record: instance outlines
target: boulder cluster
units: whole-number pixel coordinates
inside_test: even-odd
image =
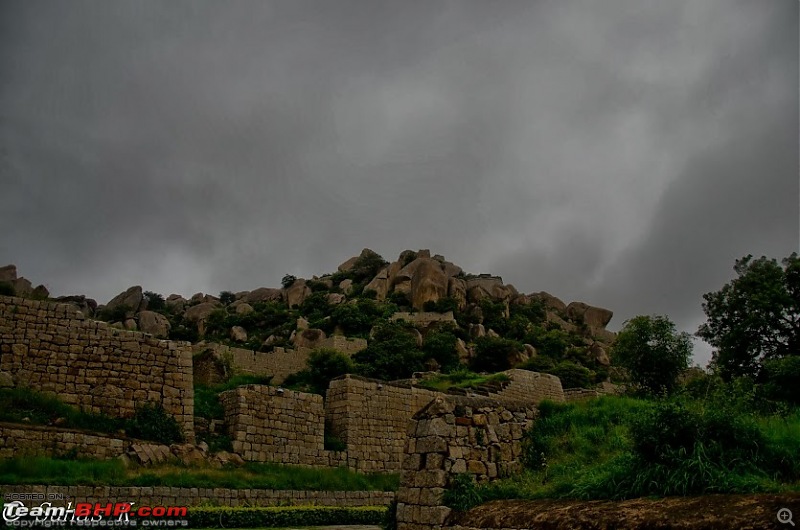
[[[430,313],[432,305],[444,299],[449,300],[455,310],[471,316],[468,332],[470,339],[497,335],[496,331],[485,326],[481,312],[481,301],[503,304],[507,318],[510,306],[538,301],[545,307],[547,323],[556,324],[562,330],[585,337],[585,343],[599,364],[608,366],[610,362],[606,352],[615,339],[615,334],[605,329],[613,315],[612,311],[580,302],[567,303],[546,292],[520,293],[513,285],[504,283],[501,277],[487,274],[467,274],[457,265],[425,249],[416,251],[404,250],[394,262],[387,262],[371,249],[364,249],[360,254],[343,262],[334,273],[308,279],[286,276],[281,287],[260,287],[253,290],[233,293],[221,293],[221,297],[199,292],[188,298],[175,294],[157,300],[140,286],[133,286],[113,298],[103,306],[84,296],[68,296],[57,299],[75,305],[87,316],[101,317],[127,329],[143,331],[159,338],[171,338],[170,329],[176,320],[195,329],[199,338],[204,337],[207,322],[214,312],[225,307],[227,313],[243,316],[253,312],[256,305],[265,302],[275,303],[289,309],[297,308],[322,286],[329,306],[358,302],[358,298],[367,296],[379,302],[395,300],[400,296],[409,303],[412,313],[401,313],[409,320],[447,320],[456,323],[451,314],[444,310],[439,317]],[[19,293],[48,295],[44,286],[33,288],[28,280],[17,278],[15,266],[0,267],[0,281],[10,282]],[[308,322],[301,316],[289,341],[310,347],[326,334],[320,330],[308,329]],[[227,331],[231,343],[245,343],[248,339],[248,330],[237,324]],[[518,364],[537,354],[534,347],[526,344],[511,364]],[[467,359],[472,355],[466,344],[459,339],[458,348],[460,357]],[[268,348],[280,338],[270,335],[262,346]]]

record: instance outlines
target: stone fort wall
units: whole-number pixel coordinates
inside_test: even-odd
[[[349,375],[332,381],[327,392],[325,414],[331,433],[347,444],[347,461],[350,468],[366,472],[399,471],[407,433],[408,423],[414,413],[440,394],[430,390],[410,386],[402,386],[355,376]]]
[[[161,404],[167,412],[175,417],[190,441],[194,438],[193,417],[192,351],[188,344],[156,339],[146,334],[112,328],[105,323],[87,319],[71,305],[2,296],[0,300],[0,377],[6,384],[54,393],[64,402],[91,412],[124,417],[133,415],[137,407],[148,402]]]
[[[456,475],[471,474],[479,483],[509,476],[521,469],[524,432],[532,426],[537,411],[531,403],[466,397],[444,396],[436,399],[416,414],[410,422],[402,467],[401,483],[397,495],[397,530],[440,530],[452,511],[442,503],[444,494]]]
[[[233,347],[216,343],[201,343],[194,346],[195,354],[211,349],[218,358],[228,360],[233,371],[239,373],[268,376],[272,376],[271,383],[276,384],[282,384],[288,376],[306,368],[311,349],[303,347],[292,349],[277,347],[271,352],[260,352],[248,349]],[[320,341],[316,348],[331,348],[351,356],[367,346],[366,340],[358,338],[349,338],[342,336],[332,336]]]
[[[325,415],[322,396],[261,385],[247,385],[222,393],[220,397],[225,413],[226,420],[234,451],[247,460],[252,461],[328,467],[346,464],[346,453],[326,451],[324,447]]]

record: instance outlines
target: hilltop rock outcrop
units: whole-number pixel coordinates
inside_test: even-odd
[[[412,307],[418,310],[422,310],[426,302],[431,301],[435,302],[447,296],[448,286],[448,279],[443,270],[441,264],[437,261],[427,258],[419,258],[410,264],[418,262],[415,268],[411,281],[411,297]]]
[[[146,310],[139,313],[138,322],[138,327],[140,331],[151,334],[158,338],[167,338],[169,334],[170,326],[169,320],[164,315],[151,311]]]
[[[104,309],[109,312],[122,308],[126,309],[125,317],[132,318],[140,309],[144,300],[142,286],[133,286],[113,298],[106,304]]]

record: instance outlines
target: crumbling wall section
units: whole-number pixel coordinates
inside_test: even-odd
[[[440,530],[452,510],[442,503],[445,490],[451,485],[456,475],[463,474],[471,475],[478,481],[492,480],[508,476],[521,469],[522,442],[525,431],[531,427],[536,415],[536,408],[529,403],[478,398],[447,396],[437,398],[413,416],[408,427],[409,436],[406,443],[400,489],[397,494],[397,530]]]

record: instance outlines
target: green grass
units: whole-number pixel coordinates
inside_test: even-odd
[[[475,388],[482,385],[495,382],[506,382],[510,380],[506,374],[500,373],[489,375],[482,375],[466,370],[460,370],[447,374],[441,374],[419,381],[418,386],[432,390],[443,392],[452,389],[458,389]]]
[[[62,426],[109,433],[125,428],[124,420],[101,415],[86,413],[79,410],[62,402],[56,397],[25,388],[2,388],[0,392],[0,421],[15,422],[21,422],[27,418],[26,423],[47,425],[59,418],[63,418],[66,422]]]
[[[225,382],[220,384],[212,385],[195,384],[194,389],[195,415],[209,419],[224,419],[224,411],[219,400],[219,394],[228,390],[231,390],[243,385],[254,384],[269,385],[272,376],[240,375],[235,375]]]
[[[17,458],[0,460],[0,484],[90,485],[99,486],[157,486],[246,489],[288,489],[334,491],[396,491],[399,485],[399,476],[390,474],[361,474],[342,468],[311,468],[274,464],[249,463],[240,468],[191,468],[174,465],[143,468],[136,467],[127,469],[120,460],[70,460],[39,457],[35,458]]]
[[[785,417],[762,417],[746,412],[727,409],[724,404],[682,400],[661,402],[621,397],[604,397],[571,404],[541,403],[540,417],[527,436],[524,455],[525,471],[517,476],[478,486],[467,480],[457,481],[447,494],[446,501],[453,508],[464,509],[490,500],[515,498],[530,499],[554,498],[597,499],[617,499],[653,496],[800,491],[800,410]]]
[[[272,376],[236,375],[223,383],[214,385],[194,384],[194,415],[211,420],[224,420],[224,410],[219,398],[219,394],[243,385],[254,384],[269,385]],[[232,452],[232,446],[230,437],[223,433],[212,433],[198,433],[196,442],[205,441],[208,445],[211,452],[225,451]]]

